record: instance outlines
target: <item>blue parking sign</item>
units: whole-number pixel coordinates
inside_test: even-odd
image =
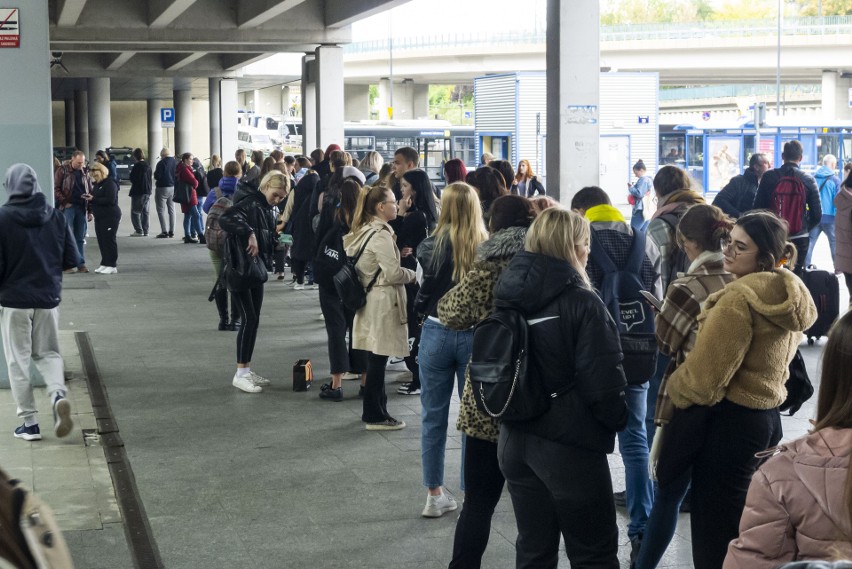
[[[163,127],[174,127],[175,121],[175,108],[161,108],[161,122]]]

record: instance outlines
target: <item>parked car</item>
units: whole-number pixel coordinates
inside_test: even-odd
[[[115,159],[118,176],[121,181],[129,181],[129,174],[134,162],[132,155],[133,148],[127,147],[108,147],[106,150],[107,154]]]

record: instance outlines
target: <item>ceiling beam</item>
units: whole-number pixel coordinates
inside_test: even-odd
[[[194,53],[174,54],[165,54],[162,58],[164,71],[175,71],[181,69],[208,54],[205,52],[192,52]]]
[[[241,29],[256,27],[281,14],[305,2],[305,0],[241,0],[238,4],[238,15],[237,20],[238,28]]]
[[[57,26],[62,27],[72,27],[76,25],[82,12],[87,0],[60,0],[59,15],[57,19]]]
[[[266,27],[244,30],[233,28],[217,29],[201,27],[192,30],[188,33],[186,29],[169,28],[155,29],[144,27],[96,27],[79,25],[72,28],[54,28],[50,30],[51,49],[56,49],[53,44],[60,44],[72,51],[74,45],[91,46],[100,51],[110,52],[131,51],[197,51],[196,45],[218,45],[217,51],[239,51],[239,47],[245,45],[266,45],[276,46],[294,44],[304,44],[347,43],[351,41],[351,29],[289,29]],[[255,51],[278,51],[277,46],[267,48],[255,48]],[[131,48],[126,46],[146,45],[149,47]]]
[[[337,28],[348,26],[357,21],[407,3],[411,0],[326,0],[324,7],[324,19],[326,27]]]
[[[128,51],[126,52],[122,52],[115,56],[115,54],[109,54],[114,56],[111,61],[106,67],[106,69],[112,71],[117,70],[129,61],[137,52]]]
[[[149,0],[148,5],[148,22],[150,27],[155,29],[167,27],[192,5],[197,0]]]
[[[220,59],[223,69],[232,71],[250,64],[265,59],[275,54],[271,52],[267,52],[265,53],[259,53],[251,54],[247,53],[239,54],[221,54]]]

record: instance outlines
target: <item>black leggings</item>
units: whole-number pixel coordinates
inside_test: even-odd
[[[237,335],[237,364],[243,364],[250,363],[255,345],[260,314],[263,301],[264,289],[262,284],[258,287],[233,293],[233,297],[242,319],[242,324]]]
[[[387,399],[385,388],[385,370],[389,356],[368,353],[367,362],[366,378],[364,390],[362,421],[368,423],[375,423],[385,421],[389,416],[386,407]]]
[[[116,267],[118,252],[117,247],[116,234],[120,220],[120,211],[111,215],[105,212],[98,212],[98,216],[95,219],[95,230],[99,248],[101,253],[101,265],[108,267]]]
[[[413,307],[415,298],[419,289],[418,284],[407,284],[405,287],[407,299],[408,338],[409,350],[410,354],[404,359],[406,367],[412,374],[412,386],[420,388],[419,367],[419,345],[421,328],[418,321],[418,317]]]
[[[307,265],[307,261],[295,259],[291,259],[291,269],[292,273],[296,280],[298,284],[304,284],[304,279]]]

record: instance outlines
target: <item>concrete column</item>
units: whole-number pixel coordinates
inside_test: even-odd
[[[77,90],[74,92],[75,124],[75,146],[86,154],[87,159],[91,158],[89,146],[88,106],[88,92],[85,90]]]
[[[281,90],[281,113],[286,121],[290,114],[290,86],[283,86]]]
[[[74,98],[73,97],[66,98],[64,102],[65,124],[65,146],[71,147],[75,145],[75,140],[76,136],[75,129],[75,109]]]
[[[174,90],[175,124],[175,146],[174,151],[176,157],[186,152],[192,152],[192,102],[191,91],[187,90]]]
[[[822,70],[822,112],[824,117],[831,119],[836,118],[837,110],[837,91],[838,75],[836,71],[832,70]]]
[[[344,101],[345,105],[344,112],[344,119],[347,121],[360,121],[370,119],[369,98],[369,85],[344,85]]]
[[[852,79],[842,77],[836,74],[836,82],[834,90],[835,106],[835,111],[833,115],[824,114],[828,117],[839,120],[848,120],[852,119],[852,108],[849,103],[852,98],[852,93],[849,92],[852,87]],[[823,83],[823,89],[825,89],[825,83]]]
[[[599,107],[600,103],[599,90],[600,57],[599,48],[599,0],[578,0],[569,3],[558,0],[547,0],[546,68],[547,72],[547,109],[546,185],[548,194],[567,206],[574,194],[584,186],[599,185]]]
[[[413,84],[412,107],[412,115],[414,119],[429,118],[434,118],[429,116],[429,84]]]
[[[162,100],[158,99],[149,99],[147,102],[147,133],[148,149],[146,155],[149,164],[153,168],[158,158],[160,150],[163,148],[163,130],[161,120],[160,109],[164,106]]]
[[[220,146],[223,164],[228,161],[233,160],[237,149],[237,118],[238,104],[237,79],[223,79],[219,81],[219,104]]]
[[[338,46],[321,46],[316,49],[317,74],[316,89],[317,129],[318,144],[324,148],[331,143],[336,143],[342,146],[344,141],[343,132],[344,115],[343,52],[342,48]]]
[[[210,150],[211,155],[216,154],[221,157],[221,148],[220,99],[219,86],[220,79],[212,77],[208,79],[209,109]]]
[[[391,105],[390,97],[391,85],[389,78],[385,77],[379,79],[378,91],[379,120],[385,121],[390,120],[388,110]]]
[[[110,98],[110,80],[107,76],[102,78],[88,78],[89,112],[88,116],[89,126],[90,150],[93,154],[98,150],[111,146],[111,121]]]
[[[317,102],[316,91],[316,59],[315,54],[306,54],[302,59],[301,103],[302,113],[303,153],[308,156],[317,146],[318,141],[317,134],[317,113],[316,106]]]

